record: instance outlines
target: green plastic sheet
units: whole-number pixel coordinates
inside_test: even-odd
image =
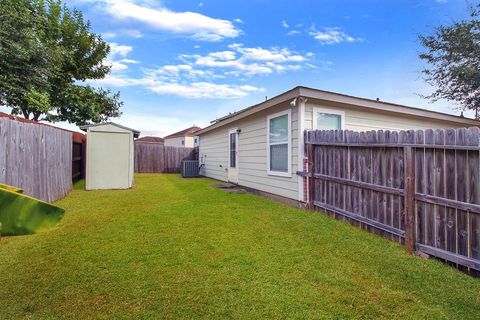
[[[13,187],[4,185],[0,185],[0,236],[24,235],[38,233],[49,229],[53,227],[62,219],[65,210],[59,207],[22,194],[23,190]]]

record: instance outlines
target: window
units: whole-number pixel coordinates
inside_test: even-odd
[[[231,133],[230,134],[230,158],[229,167],[231,168],[235,168],[236,166],[236,147],[237,133],[235,132]]]
[[[181,144],[184,145],[185,143],[184,139],[182,139]]]
[[[286,176],[291,176],[291,167],[290,133],[291,135],[290,124],[291,112],[290,110],[267,117],[268,137],[268,159],[267,168],[268,174]]]
[[[344,113],[345,112],[331,109],[319,108],[314,108],[313,111],[314,115],[313,116],[313,129],[322,130],[338,130],[343,129],[344,119]]]

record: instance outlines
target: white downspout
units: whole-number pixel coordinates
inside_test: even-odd
[[[297,171],[303,171],[303,166],[305,154],[304,153],[304,141],[305,119],[305,105],[308,99],[299,96],[291,102],[296,104],[298,108],[298,147],[297,154],[298,152],[297,167]],[[298,177],[298,200],[304,203],[304,192],[305,194],[304,185],[304,178],[299,176]]]

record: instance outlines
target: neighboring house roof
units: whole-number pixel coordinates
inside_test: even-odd
[[[308,99],[340,103],[363,108],[373,111],[385,111],[411,115],[413,116],[422,117],[465,124],[472,126],[480,126],[480,121],[459,116],[418,108],[392,103],[331,92],[302,86],[298,86],[292,89],[256,105],[251,106],[218,119],[214,120],[211,125],[195,133],[199,135],[246,117],[255,113],[285,102],[290,102],[299,97],[303,97]]]
[[[132,131],[134,134],[134,138],[138,138],[140,134],[140,131],[130,128],[129,128],[113,122],[104,122],[106,123],[102,123],[87,125],[80,126],[80,129],[84,131],[87,131],[88,128],[102,126],[107,125],[111,125],[127,130]]]
[[[193,126],[188,128],[177,132],[164,137],[164,139],[174,138],[179,137],[192,136],[198,132],[201,128],[197,126]]]
[[[78,132],[62,128],[61,128],[48,124],[32,120],[17,116],[18,115],[13,115],[2,112],[0,112],[0,117],[4,117],[7,118],[24,123],[28,123],[47,126],[72,133],[72,139],[74,142],[78,142],[80,143],[87,140],[85,134]]]
[[[164,139],[160,137],[150,136],[144,136],[146,137],[142,137],[135,140],[135,142],[139,142],[154,143],[164,143]]]

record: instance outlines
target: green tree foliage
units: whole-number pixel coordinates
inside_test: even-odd
[[[479,119],[480,99],[480,4],[471,8],[470,19],[455,22],[451,25],[438,27],[432,35],[424,36],[420,36],[420,40],[426,51],[420,54],[420,58],[427,62],[428,66],[422,71],[425,80],[436,88],[435,92],[425,97],[434,102],[443,99],[454,101],[459,105],[461,110],[474,110],[477,119]]]
[[[89,22],[85,21],[80,11],[68,8],[59,0],[0,0],[0,103],[12,108],[13,114],[22,114],[27,118],[35,120],[66,121],[77,124],[103,121],[120,115],[121,101],[118,93],[114,94],[108,90],[79,85],[81,81],[104,78],[110,71],[110,66],[105,64],[105,60],[110,50],[109,46],[100,36],[93,33]]]
[[[50,76],[49,55],[43,43],[39,42],[35,29],[35,25],[33,17],[33,4],[26,0],[0,0],[0,104],[13,107],[13,113],[17,114],[23,112],[24,116],[28,118],[29,114],[38,106],[30,106],[29,99],[33,99],[32,95],[47,95],[50,86],[48,79]]]

